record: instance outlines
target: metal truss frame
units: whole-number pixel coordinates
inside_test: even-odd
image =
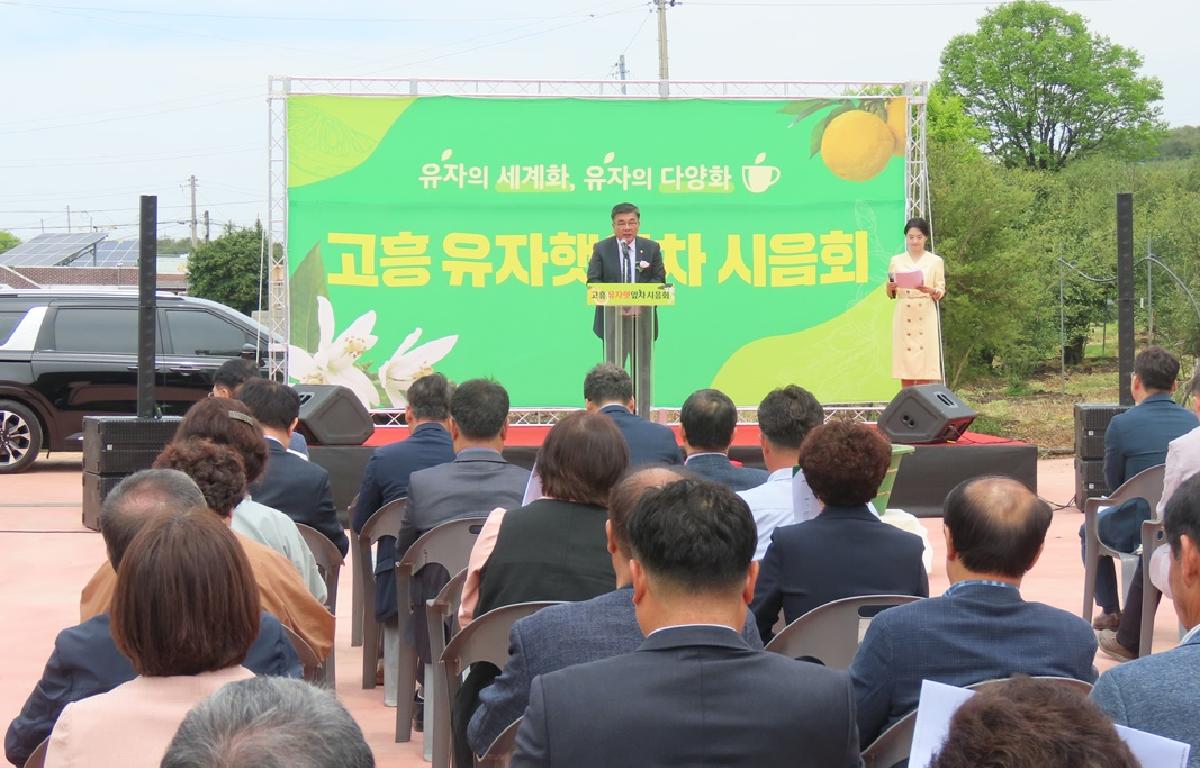
[[[661,99],[667,91],[672,99],[733,99],[756,100],[832,98],[884,99],[907,96],[910,113],[906,133],[905,172],[906,215],[929,218],[929,193],[926,136],[929,83],[923,82],[847,81],[841,82],[796,81],[681,81],[557,80],[510,80],[295,77],[272,76],[268,82],[268,287],[267,326],[273,337],[289,340],[289,307],[287,241],[288,218],[288,193],[287,98],[300,95],[349,95],[365,97],[440,96],[508,98]],[[272,344],[267,367],[272,378],[287,380],[287,345]],[[558,409],[534,409],[520,413],[558,413]]]

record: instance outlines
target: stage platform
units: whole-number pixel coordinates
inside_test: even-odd
[[[916,451],[904,459],[893,490],[890,506],[921,517],[941,517],[944,496],[962,480],[986,474],[995,474],[1013,477],[1037,493],[1037,446],[993,436],[968,432],[956,443],[915,446]],[[330,472],[336,507],[343,512],[357,492],[365,465],[375,447],[403,440],[409,435],[407,427],[378,427],[364,446],[311,446],[311,458]],[[552,425],[509,426],[504,454],[509,461],[527,468],[532,467],[536,453]],[[747,466],[763,468],[758,427],[754,425],[739,425],[729,456]],[[680,440],[680,426],[674,425],[676,436]]]

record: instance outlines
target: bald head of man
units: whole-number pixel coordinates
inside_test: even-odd
[[[969,579],[989,579],[1018,584],[1040,556],[1052,515],[1051,507],[1018,481],[1005,477],[985,476],[962,482],[951,491],[945,502],[944,518],[947,549],[947,570],[952,583]]]
[[[676,468],[665,466],[652,466],[628,473],[613,489],[609,499],[606,529],[608,550],[612,556],[617,587],[629,586],[631,579],[629,569],[632,551],[627,528],[628,521],[641,498],[648,491],[688,477],[686,473]]]
[[[205,498],[194,481],[181,471],[170,469],[151,469],[140,471],[124,479],[105,497],[100,510],[99,525],[113,570],[117,570],[127,547],[146,523],[159,517],[179,514],[194,509],[203,509],[207,507]]]

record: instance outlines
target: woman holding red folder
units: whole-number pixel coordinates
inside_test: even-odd
[[[897,300],[893,321],[892,347],[893,377],[901,379],[902,388],[941,380],[940,350],[941,342],[936,302],[945,295],[944,263],[941,258],[926,248],[930,235],[928,223],[923,218],[912,218],[905,225],[906,251],[891,257],[886,288],[889,297]]]

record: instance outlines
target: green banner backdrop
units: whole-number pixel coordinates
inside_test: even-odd
[[[677,407],[695,387],[716,386],[742,405],[754,405],[770,388],[797,382],[826,402],[890,399],[899,384],[890,377],[890,304],[882,293],[889,256],[903,248],[905,105],[901,99],[792,101],[519,99],[438,97],[398,98],[295,96],[288,101],[288,249],[291,313],[289,372],[294,381],[346,384],[371,406],[401,405],[411,380],[433,368],[455,380],[492,375],[507,387],[514,407],[580,406],[584,372],[602,357],[583,283],[594,242],[610,234],[609,210],[617,202],[633,201],[642,211],[642,234],[661,242],[668,280],[677,286],[677,306],[660,310],[661,330],[656,350],[655,406]]]

